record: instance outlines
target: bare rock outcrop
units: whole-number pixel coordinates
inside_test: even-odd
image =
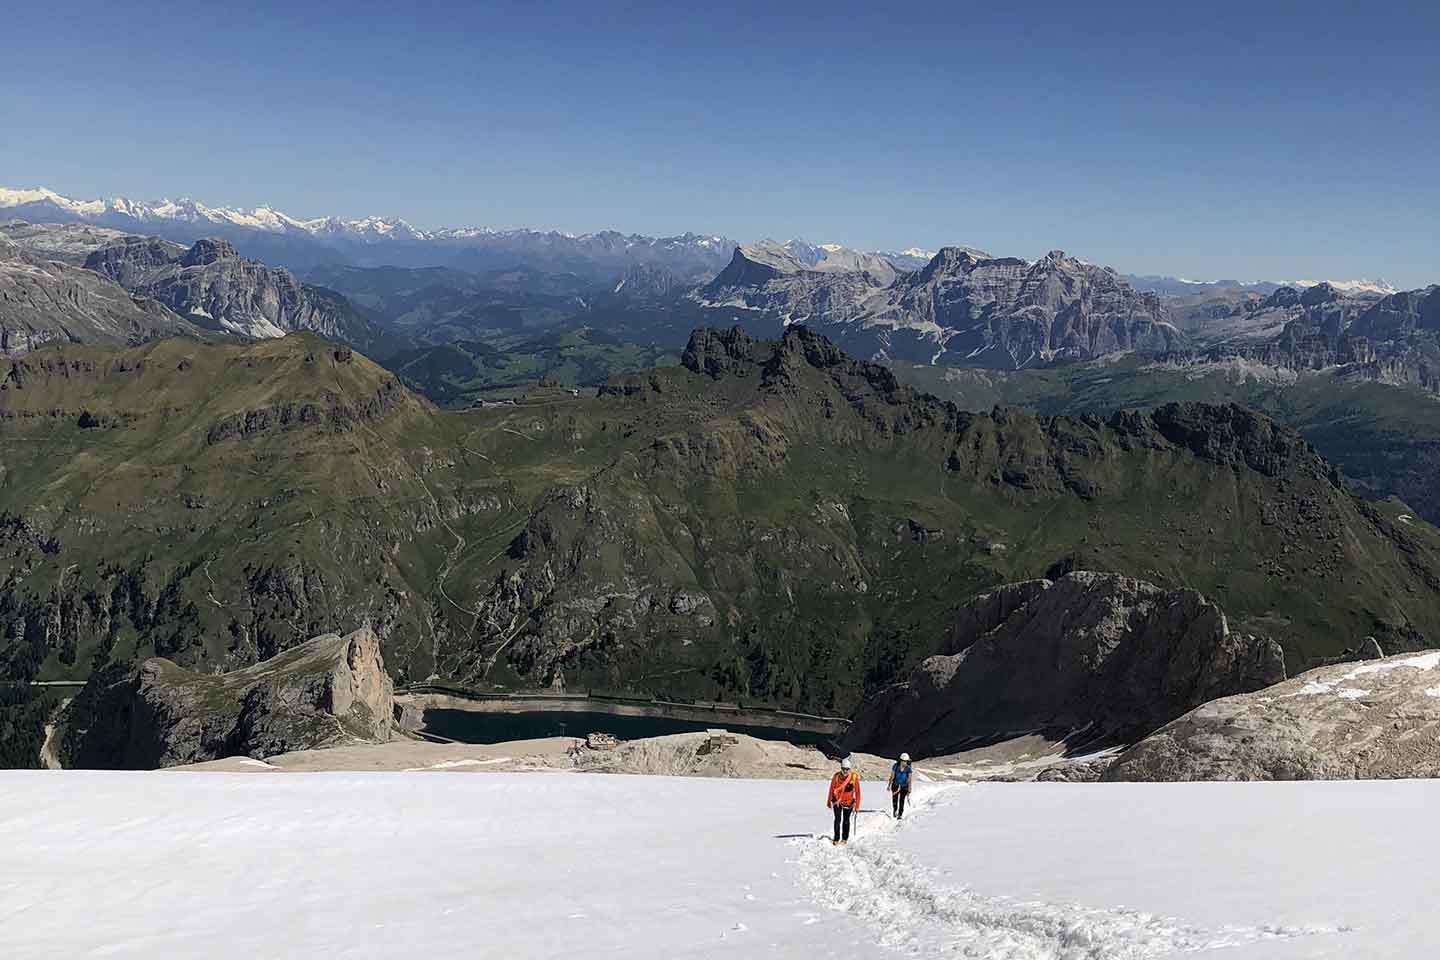
[[[1440,651],[1322,667],[1261,691],[1226,697],[1197,707],[1123,752],[1105,774],[1106,781],[1303,780],[1425,778],[1440,776]]]
[[[1118,351],[1169,352],[1187,342],[1158,296],[1133,290],[1115,271],[1082,261],[1057,250],[1032,263],[1018,258],[998,258],[967,248],[950,247],[939,250],[921,269],[897,273],[892,263],[871,255],[844,255],[828,247],[821,257],[805,256],[805,245],[752,245],[737,249],[729,266],[692,296],[704,306],[745,309],[786,325],[805,322],[838,339],[848,351],[868,356],[1016,370],[1060,359],[1087,359]]]
[[[254,666],[225,674],[211,675],[191,672],[164,658],[151,658],[118,682],[103,689],[85,691],[93,701],[86,710],[88,729],[70,731],[68,766],[132,769],[160,768],[240,755],[260,759],[274,754],[358,742],[383,742],[395,731],[393,685],[383,663],[379,637],[367,626],[346,636],[323,634]]]
[[[340,294],[299,281],[290,271],[242,257],[227,240],[204,237],[188,247],[149,237],[125,236],[91,252],[84,266],[134,292],[154,299],[180,314],[197,319],[205,325],[251,338],[275,338],[296,330],[306,330],[365,349],[375,347],[381,333]]]
[[[1157,295],[1136,292],[1112,270],[1090,264],[1057,250],[1032,263],[1020,259],[980,257],[964,249],[944,248],[921,270],[903,277],[892,288],[889,304],[866,323],[930,326],[941,332],[937,338],[947,355],[966,365],[1016,369],[1059,358],[1084,359],[1124,350],[1162,353],[1185,341]]]
[[[161,337],[199,333],[196,328],[155,300],[133,295],[117,284],[90,271],[39,257],[0,235],[0,357],[16,357],[49,343],[77,342],[116,345],[134,344]]]
[[[1008,585],[974,599],[955,611],[944,651],[923,661],[906,681],[886,689],[862,706],[846,737],[846,747],[888,755],[902,749],[930,756],[1034,731],[1083,743],[1133,741],[1199,704],[1228,694],[1259,689],[1285,677],[1282,649],[1272,640],[1231,632],[1223,612],[1195,590],[1168,590],[1124,576],[1078,571],[1054,581],[1040,580]]]
[[[825,325],[849,322],[863,313],[869,300],[880,297],[897,276],[894,266],[881,258],[847,251],[845,256],[831,256],[829,252],[794,242],[783,245],[768,241],[736,248],[731,261],[711,282],[694,293],[696,300],[711,307],[741,307],[783,319],[786,324],[805,321]]]

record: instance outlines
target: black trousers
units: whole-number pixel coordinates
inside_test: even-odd
[[[892,791],[892,807],[893,813],[896,819],[903,817],[906,800],[909,792],[908,788]]]
[[[832,838],[836,841],[845,840],[849,838],[852,808],[837,804],[833,806],[834,814],[834,834]]]

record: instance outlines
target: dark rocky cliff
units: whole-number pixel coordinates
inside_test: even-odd
[[[1059,579],[1010,584],[968,602],[952,617],[942,652],[923,661],[904,682],[885,690],[861,707],[844,741],[847,748],[891,756],[904,749],[924,757],[1035,732],[1080,745],[1132,740],[1200,703],[1233,693],[1257,689],[1285,678],[1284,655],[1275,641],[1232,632],[1221,610],[1193,590],[1165,590],[1145,582],[1115,575],[1075,572]]]
[[[394,729],[393,686],[382,659],[379,638],[367,627],[343,637],[335,634],[321,635],[254,666],[227,674],[198,674],[159,657],[148,660],[120,679],[98,674],[72,705],[64,742],[66,767],[152,769],[234,756],[257,757],[357,741],[376,742],[387,740]]]

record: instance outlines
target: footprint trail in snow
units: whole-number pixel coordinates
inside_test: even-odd
[[[904,952],[945,951],[955,955],[999,960],[1146,960],[1176,953],[1216,950],[1266,940],[1286,939],[1344,932],[1335,928],[1266,926],[1207,929],[1176,919],[1124,908],[1100,908],[1068,903],[1048,903],[982,895],[966,887],[950,885],[894,847],[892,838],[897,822],[876,815],[863,836],[838,851],[827,842],[798,841],[801,880],[820,907],[852,916],[874,928],[881,945]],[[916,814],[949,787],[911,798]]]

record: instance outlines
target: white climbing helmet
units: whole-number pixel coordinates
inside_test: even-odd
[[[849,770],[853,767],[850,759],[851,758],[847,757],[842,759],[841,764],[841,770]]]
[[[902,752],[899,759],[903,762],[910,762],[911,758],[908,752]]]

